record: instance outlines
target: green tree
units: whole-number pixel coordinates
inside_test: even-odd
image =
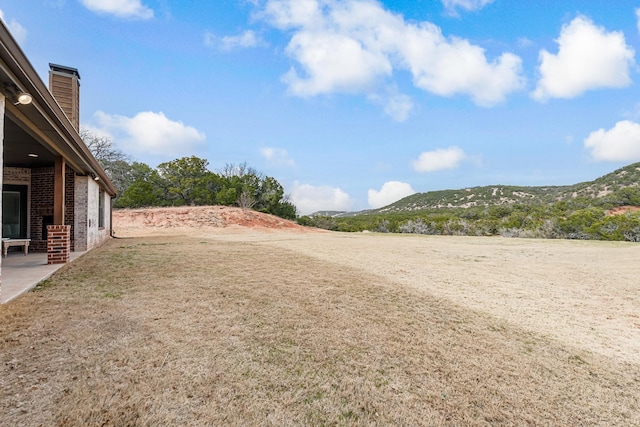
[[[296,219],[296,208],[285,194],[282,186],[275,178],[264,175],[246,164],[246,163],[236,165],[227,163],[220,173],[223,183],[222,188],[216,196],[217,202],[223,204],[229,204],[230,199],[235,195],[235,205],[244,208],[252,208],[258,211],[275,215],[288,219]]]
[[[273,213],[281,202],[284,196],[284,190],[280,183],[274,178],[268,176],[259,181],[255,192],[257,200],[255,207],[256,210],[269,213]]]
[[[194,156],[178,159],[158,165],[158,172],[164,183],[166,195],[169,204],[178,206],[183,205],[200,205],[212,203],[214,199],[213,195],[206,186],[215,179],[211,176],[212,172],[207,169],[208,161]]]
[[[156,206],[161,206],[166,204],[164,191],[166,186],[156,170],[143,163],[133,162],[130,166],[128,173],[128,181],[130,182],[126,188],[115,201],[115,207],[125,207],[132,208]]]
[[[593,238],[593,231],[592,226],[600,221],[605,216],[604,209],[592,207],[593,208],[582,209],[575,211],[565,219],[561,219],[558,225],[559,230],[568,238],[573,239],[588,239]]]
[[[236,189],[237,188],[225,186],[219,190],[215,195],[215,203],[219,205],[231,206],[235,204],[238,197]]]
[[[147,181],[136,181],[128,186],[124,192],[115,202],[115,207],[123,208],[136,208],[156,206],[161,205],[161,200],[158,196],[153,185]]]
[[[627,187],[618,190],[609,195],[606,199],[611,202],[612,206],[610,207],[625,206],[640,206],[640,187]]]
[[[279,217],[291,220],[295,220],[297,216],[297,209],[295,205],[291,202],[289,200],[288,196],[284,196],[280,202],[268,213],[270,213]]]

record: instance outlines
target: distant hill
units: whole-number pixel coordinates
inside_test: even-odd
[[[341,231],[368,231],[448,235],[471,235],[482,236],[495,235],[522,237],[616,240],[640,242],[640,162],[619,169],[593,181],[564,186],[520,186],[494,185],[414,194],[382,208],[356,212],[319,212],[310,217],[302,217],[297,220],[300,224]]]
[[[619,190],[626,188],[640,187],[640,162],[622,168],[601,177],[593,181],[580,183],[568,186],[518,186],[494,185],[453,190],[434,191],[414,194],[382,208],[347,214],[347,215],[368,214],[376,214],[398,212],[412,212],[424,210],[479,207],[519,204],[549,204],[560,201],[566,201],[580,197],[584,198],[601,199],[609,196]],[[346,216],[343,214],[331,216]]]
[[[349,212],[345,211],[318,211],[310,215],[311,216],[333,217],[338,217],[343,216],[349,214]]]

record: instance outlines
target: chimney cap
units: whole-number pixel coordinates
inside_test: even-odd
[[[59,72],[61,73],[73,75],[80,79],[79,71],[75,68],[70,67],[66,66],[49,63],[50,70],[54,72]]]

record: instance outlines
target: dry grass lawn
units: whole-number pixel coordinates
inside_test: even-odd
[[[115,239],[64,268],[36,290],[0,307],[0,424],[10,426],[308,425],[487,426],[501,425],[560,426],[640,426],[640,246],[627,244],[529,241],[519,240],[273,232],[198,232]]]

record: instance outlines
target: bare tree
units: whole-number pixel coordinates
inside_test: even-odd
[[[99,135],[87,129],[80,129],[80,136],[93,155],[100,163],[104,170],[108,170],[110,166],[119,161],[130,161],[129,157],[124,153],[115,147],[111,138]]]
[[[228,178],[235,177],[242,178],[247,176],[251,176],[255,177],[259,180],[262,180],[263,174],[254,168],[249,166],[246,162],[238,164],[227,163],[218,173],[223,177]]]
[[[80,129],[80,137],[107,174],[117,189],[119,194],[122,194],[131,182],[131,158],[115,147],[110,137],[100,135],[87,129]]]
[[[244,210],[253,208],[254,204],[255,206],[256,201],[251,192],[246,189],[241,192],[241,193],[237,200],[237,202],[238,206]]]

